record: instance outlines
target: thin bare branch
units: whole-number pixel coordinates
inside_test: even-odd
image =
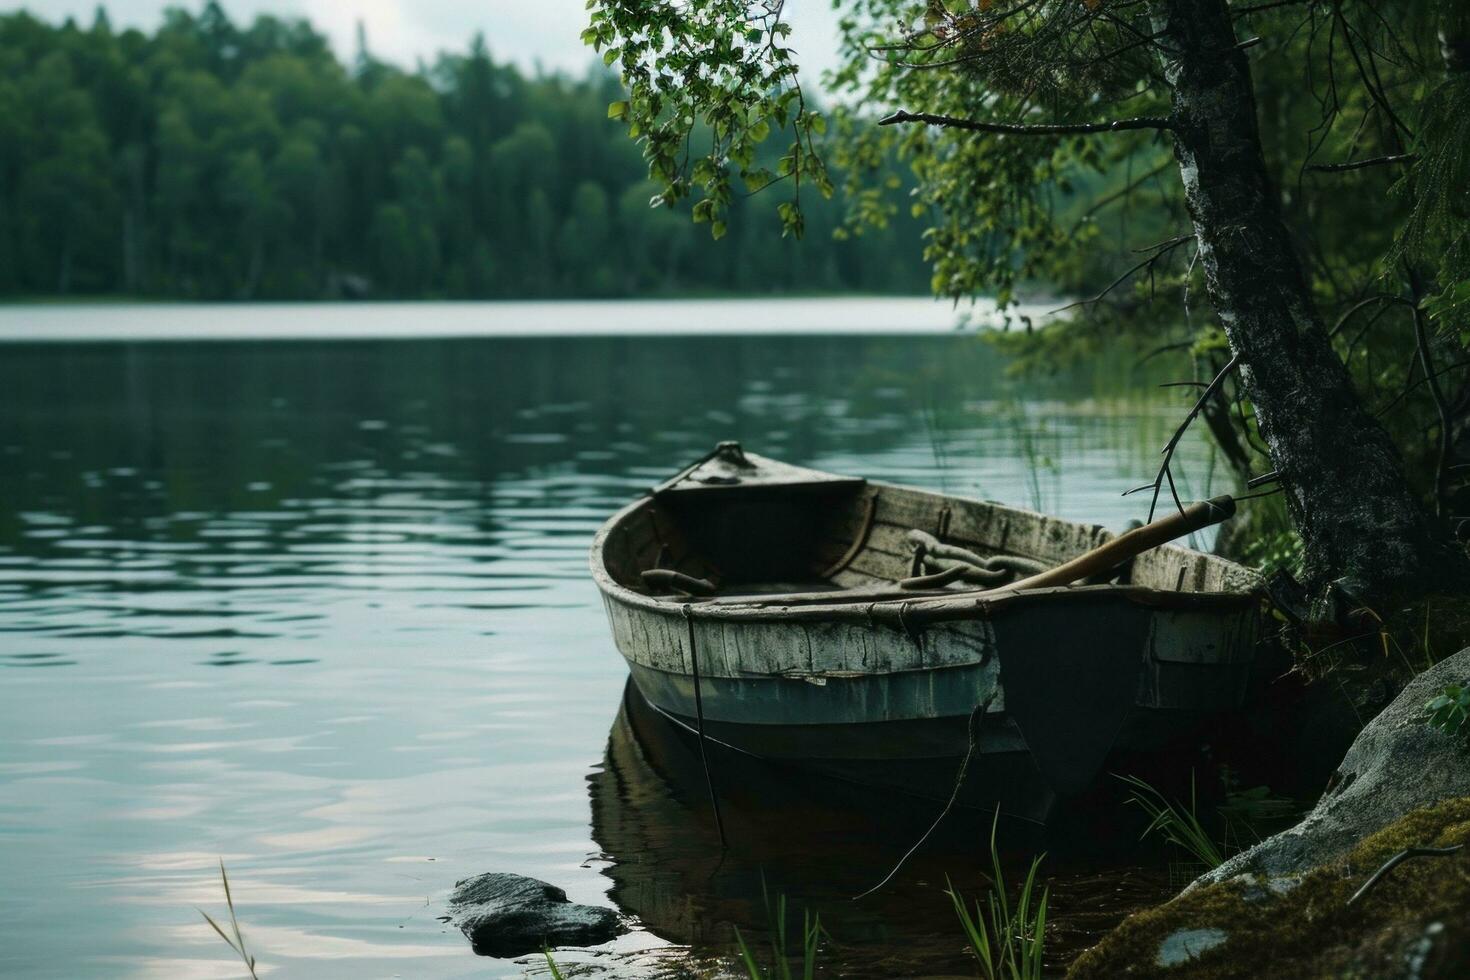
[[[1392,154],[1356,161],[1333,164],[1312,164],[1305,167],[1305,171],[1316,172],[1333,173],[1353,171],[1378,166],[1398,164],[1402,163],[1407,164],[1414,162],[1417,158],[1416,154],[1406,153],[1404,154]]]
[[[1392,399],[1374,413],[1374,418],[1381,418],[1390,410],[1411,393],[1426,382],[1427,378],[1419,378],[1408,385]],[[1439,378],[1455,370],[1470,367],[1470,359],[1465,359],[1448,365],[1436,371],[1433,377]]]
[[[1159,471],[1151,485],[1154,491],[1148,516],[1148,522],[1152,522],[1160,493],[1166,480],[1177,505],[1179,503],[1170,468],[1174,452],[1186,431],[1211,397],[1217,392],[1224,381],[1235,369],[1239,363],[1239,355],[1234,355],[1220,370],[1207,386],[1175,431],[1162,451],[1163,459]]]
[[[1279,471],[1273,470],[1265,474],[1248,479],[1246,485],[1248,489],[1254,489],[1259,486],[1276,481],[1280,479]]]
[[[1035,136],[1080,135],[1147,129],[1168,130],[1174,125],[1171,120],[1161,117],[1141,117],[1093,123],[1019,124],[998,123],[967,119],[931,113],[914,113],[900,109],[878,121],[880,126],[915,122],[969,131],[1008,135]]]
[[[1276,0],[1270,2],[1241,7],[1235,7],[1230,10],[1233,17],[1245,16],[1287,6],[1293,6],[1305,3],[1311,4],[1315,0]]]
[[[1439,422],[1438,447],[1435,476],[1435,506],[1436,514],[1443,516],[1447,489],[1450,446],[1452,434],[1450,413],[1432,362],[1425,314],[1421,306],[1415,305],[1413,311],[1414,329],[1418,358],[1437,413]]]
[[[1463,844],[1456,844],[1445,847],[1410,847],[1392,856],[1369,877],[1364,883],[1348,900],[1346,904],[1351,905],[1362,899],[1394,868],[1405,861],[1413,858],[1449,856],[1462,850]]]
[[[1148,257],[1132,266],[1096,295],[1090,298],[1076,301],[1049,312],[1051,314],[1061,313],[1075,308],[1099,302],[1120,285],[1145,267],[1151,269],[1155,263],[1181,245],[1196,238],[1193,234],[1188,234],[1148,247],[1154,251]]]

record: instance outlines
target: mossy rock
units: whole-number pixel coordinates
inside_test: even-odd
[[[1464,736],[1438,730],[1425,723],[1425,704],[1449,685],[1470,683],[1470,649],[1464,649],[1415,676],[1391,703],[1362,729],[1340,762],[1324,795],[1298,825],[1266,839],[1203,876],[1194,887],[1223,882],[1248,872],[1262,878],[1300,874],[1346,855],[1353,847],[1406,814],[1448,799],[1470,795],[1470,756]]]
[[[1348,977],[1441,980],[1470,976],[1470,848],[1446,857],[1411,859],[1391,871],[1362,899],[1350,906],[1347,900],[1388,858],[1409,847],[1470,844],[1470,797],[1460,797],[1412,812],[1362,841],[1342,858],[1294,878],[1260,879],[1248,875],[1198,888],[1163,905],[1131,916],[1071,966],[1069,980],[1140,976],[1203,980],[1243,977],[1302,978]]]

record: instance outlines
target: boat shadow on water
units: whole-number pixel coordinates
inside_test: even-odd
[[[989,863],[988,841],[992,813],[957,805],[934,827],[943,804],[755,757],[716,743],[707,745],[711,776],[720,804],[727,846],[722,847],[695,734],[649,704],[630,680],[608,740],[603,766],[589,777],[593,837],[602,851],[614,903],[663,940],[690,947],[691,956],[728,956],[734,948],[736,928],[753,946],[768,937],[777,898],[787,898],[789,932],[798,936],[804,911],[818,913],[829,937],[821,961],[843,976],[875,977],[970,974],[974,968],[946,891],[949,883],[971,898],[983,895]],[[1095,821],[1068,822],[1069,854],[1048,858],[1042,870],[1052,889],[1047,960],[1062,967],[1130,912],[1157,903],[1172,894],[1167,872],[1158,860],[1099,856],[1120,841],[1114,807],[1098,799]],[[1000,831],[1008,878],[1019,881],[1032,855],[1058,838],[1058,823],[1047,827],[1003,816]],[[880,883],[902,860],[902,868],[882,889],[855,899]],[[1078,832],[1087,825],[1099,830],[1091,845]],[[906,861],[904,857],[933,825],[933,831]],[[986,779],[979,767],[965,779]],[[1136,818],[1125,838],[1136,840]]]

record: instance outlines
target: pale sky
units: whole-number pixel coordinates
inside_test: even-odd
[[[481,30],[496,61],[513,61],[529,70],[537,64],[579,75],[595,60],[591,50],[582,45],[579,36],[586,24],[585,0],[300,0],[224,0],[221,5],[234,21],[247,23],[262,12],[284,17],[304,17],[330,38],[340,57],[350,57],[355,49],[356,23],[365,24],[370,49],[377,57],[411,68],[419,57],[431,62],[438,50],[463,51],[474,33]],[[793,28],[791,40],[805,77],[814,78],[836,61],[836,18],[829,0],[787,0],[786,11]],[[178,6],[198,11],[203,1],[111,0],[104,4],[115,27],[156,28],[166,7]],[[53,23],[70,16],[85,24],[91,23],[97,0],[30,0],[17,6]]]

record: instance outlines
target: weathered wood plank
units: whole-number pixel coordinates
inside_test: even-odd
[[[853,559],[848,568],[891,583],[908,576],[909,564],[907,557],[886,554],[871,548],[865,548]]]
[[[887,625],[852,622],[793,622],[776,618],[752,621],[701,619],[697,605],[692,608],[694,633],[702,674],[722,677],[881,674],[983,663],[995,655],[994,629],[984,620],[937,624],[911,631]],[[687,674],[693,671],[688,649],[688,625],[681,612],[670,614],[621,604],[609,600],[606,604],[614,638],[620,652],[630,661],[660,670]]]
[[[845,589],[854,588],[864,588],[882,585],[892,585],[892,580],[887,578],[875,576],[859,570],[848,567],[833,575],[830,580]]]
[[[1252,609],[1246,608],[1230,616],[1189,610],[1158,610],[1151,616],[1148,649],[1151,658],[1164,662],[1202,664],[1236,663],[1250,660],[1254,649],[1259,618]]]

